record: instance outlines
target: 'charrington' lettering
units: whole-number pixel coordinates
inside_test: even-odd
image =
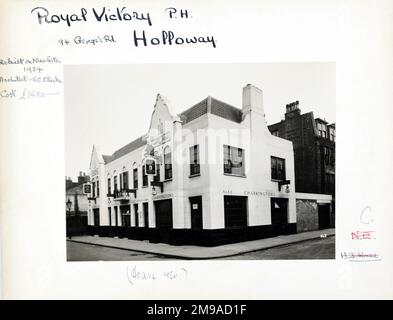
[[[176,45],[195,44],[200,43],[204,43],[211,44],[216,49],[216,42],[213,36],[201,36],[183,37],[175,35],[173,31],[162,31],[160,37],[154,37],[148,38],[144,30],[139,35],[135,29],[133,33],[134,44],[137,48],[140,45],[146,46],[151,45],[155,46],[156,45],[170,45],[168,46]]]

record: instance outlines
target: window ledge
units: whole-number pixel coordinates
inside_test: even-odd
[[[167,178],[169,179],[164,179],[163,182],[169,182],[173,180],[173,178]]]
[[[190,178],[201,176],[201,175],[202,174],[199,173],[195,174],[189,175],[189,179]]]
[[[238,177],[243,178],[247,178],[247,176],[246,175],[242,175],[234,174],[224,173],[224,175],[229,176]]]
[[[272,182],[279,182],[287,180],[286,179],[285,177],[283,180],[279,179],[271,179]]]

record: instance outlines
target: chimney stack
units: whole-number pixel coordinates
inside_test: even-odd
[[[285,119],[291,118],[292,117],[297,116],[301,114],[301,110],[299,108],[299,102],[297,99],[297,101],[287,104],[286,107]]]
[[[262,90],[250,84],[246,84],[248,85],[243,88],[243,97],[242,106],[243,116],[251,111],[259,113],[264,116],[263,103],[263,95]]]

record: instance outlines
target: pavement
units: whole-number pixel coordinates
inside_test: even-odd
[[[223,245],[214,247],[188,246],[177,246],[161,243],[149,243],[148,241],[132,240],[125,238],[99,237],[97,236],[81,236],[73,237],[66,241],[81,243],[119,249],[166,256],[181,259],[211,259],[229,257],[251,252],[268,249],[276,247],[288,245],[314,239],[319,239],[322,235],[327,237],[335,235],[335,228],[300,233],[289,235],[283,235],[275,237]]]

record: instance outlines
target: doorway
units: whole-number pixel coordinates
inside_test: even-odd
[[[318,204],[318,214],[319,226],[319,230],[324,229],[330,228],[330,205],[328,204]]]
[[[118,224],[118,207],[116,206],[114,207],[115,221],[115,225],[117,228]]]
[[[202,206],[202,196],[194,196],[196,197],[191,197],[189,198],[191,210],[191,228],[194,229],[202,229],[203,225]]]
[[[97,208],[93,209],[94,222],[94,226],[97,227],[100,225],[99,209],[100,208]]]
[[[247,197],[243,196],[224,196],[224,208],[225,228],[234,228],[247,227]]]
[[[121,214],[122,220],[122,226],[129,227],[130,227],[130,205],[124,205],[120,207]]]
[[[271,198],[271,222],[274,234],[285,234],[286,228],[287,230],[288,220],[288,199],[284,198]]]
[[[148,203],[143,203],[143,208],[144,222],[144,226],[145,228],[149,228],[149,216],[148,207]]]
[[[170,198],[169,200],[165,200],[155,201],[154,203],[155,207],[156,219],[156,227],[160,229],[172,229],[173,227],[172,206],[172,201]]]
[[[135,224],[135,227],[139,227],[139,217],[138,208],[138,204],[134,204],[133,206],[134,206]]]

